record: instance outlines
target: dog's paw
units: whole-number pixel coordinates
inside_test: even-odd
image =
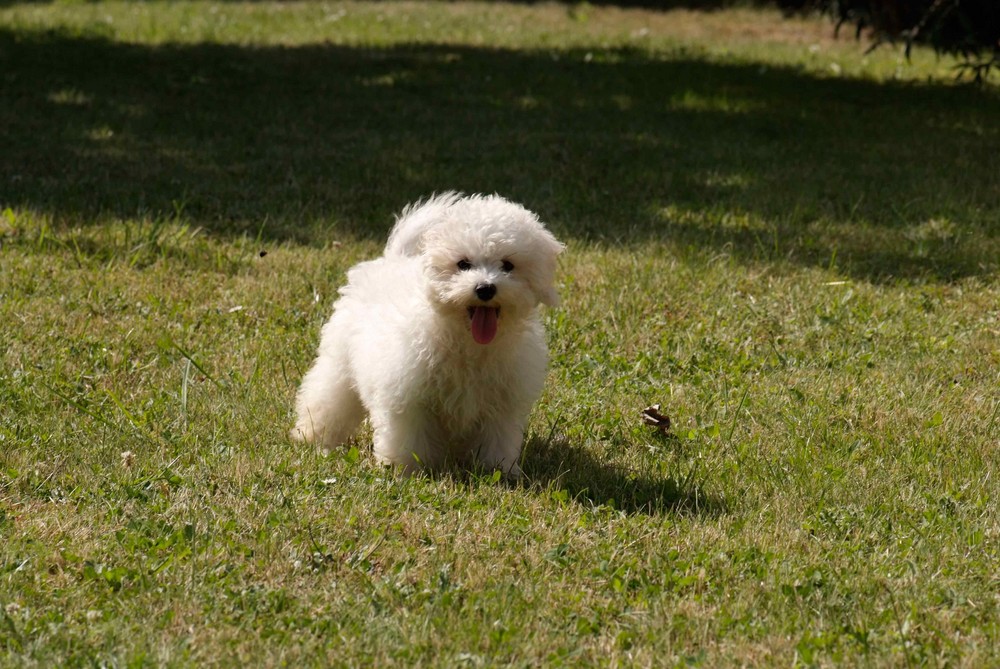
[[[288,435],[291,440],[298,443],[307,443],[312,442],[314,438],[314,434],[312,430],[307,428],[304,428],[297,426],[288,431]]]
[[[515,462],[510,468],[503,472],[504,477],[513,482],[521,481],[524,477],[524,473],[520,466]]]

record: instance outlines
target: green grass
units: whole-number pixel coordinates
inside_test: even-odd
[[[0,5],[0,664],[15,666],[371,665],[474,666],[987,666],[1000,654],[1000,530],[996,470],[1000,437],[1000,94],[951,84],[953,62],[833,40],[830,25],[750,10],[652,12],[585,5],[474,3],[10,3]],[[471,473],[403,479],[372,462],[367,435],[353,449],[325,457],[287,441],[293,395],[346,269],[377,254],[396,211],[412,199],[449,188],[502,193],[536,210],[569,247],[559,269],[563,306],[545,313],[553,353],[549,383],[530,423],[522,486]],[[639,411],[655,402],[673,419],[667,436],[641,424]]]

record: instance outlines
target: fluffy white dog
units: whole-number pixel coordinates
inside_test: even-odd
[[[374,429],[374,454],[381,462],[400,465],[408,471],[453,463],[496,468],[515,477],[521,473],[518,464],[527,417],[543,386],[548,356],[538,306],[558,304],[554,283],[557,256],[564,248],[530,211],[500,197],[446,193],[407,207],[398,217],[382,257],[351,268],[329,321],[323,326],[317,359],[303,381],[297,397],[297,419],[292,436],[328,448],[348,441],[367,413]]]

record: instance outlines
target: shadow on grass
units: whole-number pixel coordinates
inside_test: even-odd
[[[99,36],[0,31],[0,204],[50,214],[58,225],[83,226],[115,218],[177,217],[218,235],[248,235],[321,244],[344,235],[381,239],[402,205],[431,192],[452,189],[502,193],[535,209],[564,237],[635,245],[667,240],[678,249],[712,249],[744,258],[784,258],[803,265],[838,265],[844,272],[863,278],[919,277],[945,281],[996,270],[1000,213],[1000,106],[995,92],[926,85],[896,86],[849,79],[820,79],[793,69],[719,63],[680,52],[660,59],[639,51],[537,52],[426,45],[371,49],[334,46],[262,47],[205,44],[148,46],[116,43]]]
[[[714,11],[735,6],[769,6],[769,0],[596,0],[587,4],[603,6],[635,7],[658,10],[686,9],[704,11]],[[42,4],[51,0],[0,0],[0,7],[30,4]],[[558,0],[563,4],[572,5],[583,4],[578,0]],[[516,2],[529,5],[536,4],[540,0],[513,0]],[[229,2],[244,3],[248,0],[223,0]]]
[[[660,515],[669,513],[718,516],[727,510],[723,499],[705,492],[694,482],[686,482],[670,477],[659,478],[645,473],[633,472],[596,457],[585,449],[558,439],[552,441],[532,439],[525,446],[526,456],[523,469],[529,482],[566,491],[568,498],[575,502],[594,506],[609,505],[628,514]]]

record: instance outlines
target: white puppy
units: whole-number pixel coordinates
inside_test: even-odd
[[[297,399],[297,419],[292,436],[329,448],[348,441],[367,413],[374,429],[374,455],[380,460],[410,470],[455,463],[496,468],[515,476],[521,474],[518,464],[527,417],[542,388],[548,360],[544,331],[538,315],[538,304],[554,305],[559,301],[553,285],[557,255],[564,249],[531,212],[500,197],[446,193],[404,208],[392,230],[383,257],[352,267],[330,320],[323,326],[317,359],[303,380]]]

